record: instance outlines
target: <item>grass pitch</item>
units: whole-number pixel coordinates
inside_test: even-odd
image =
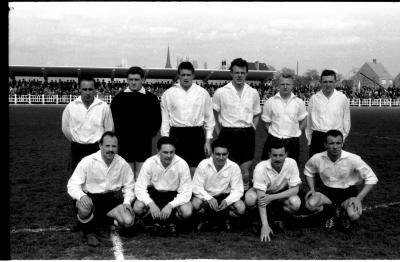
[[[274,235],[271,243],[259,243],[259,235],[254,235],[246,225],[233,232],[219,232],[185,233],[175,238],[151,237],[146,231],[132,238],[121,238],[125,259],[363,259],[400,259],[400,226],[399,222],[400,212],[400,191],[398,187],[400,181],[400,108],[357,108],[351,107],[352,127],[346,143],[346,150],[359,154],[372,167],[379,179],[378,184],[366,198],[363,204],[372,208],[365,211],[352,234],[348,235],[339,232],[327,233],[318,227],[300,228],[291,230],[283,234]],[[73,233],[68,230],[75,222],[71,200],[67,193],[66,185],[70,175],[67,171],[69,148],[69,144],[61,132],[61,116],[65,105],[9,105],[9,162],[10,204],[10,251],[11,259],[35,259],[115,259],[113,242],[105,231],[100,248],[92,248],[82,243],[80,233]],[[266,135],[260,124],[256,133],[256,146],[255,163],[259,162]],[[300,166],[302,170],[308,154],[305,138],[302,134]]]

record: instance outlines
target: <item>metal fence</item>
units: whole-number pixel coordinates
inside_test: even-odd
[[[59,95],[23,95],[19,96],[15,95],[9,95],[9,104],[67,104],[76,99],[79,96],[71,95],[65,95],[61,96]],[[367,107],[400,107],[400,99],[349,99],[350,106]],[[104,96],[99,96],[98,94],[97,98],[101,99],[109,104],[112,99],[112,95]],[[309,99],[305,99],[305,104],[308,105]],[[261,104],[262,106],[266,100],[261,100]]]

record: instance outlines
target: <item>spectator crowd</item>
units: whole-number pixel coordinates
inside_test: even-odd
[[[57,95],[61,96],[66,95],[80,96],[78,84],[76,80],[61,80],[48,82],[35,79],[26,80],[22,79],[17,80],[13,79],[9,81],[9,95],[47,95],[45,96]],[[337,89],[343,92],[349,99],[400,99],[400,88],[396,88],[390,87],[386,89],[382,88],[375,89],[368,87],[362,87],[358,90],[355,90],[351,87],[338,83]],[[96,79],[96,85],[99,95],[104,96],[110,95],[113,97],[127,86],[127,82],[124,80],[105,81]],[[262,100],[267,99],[276,94],[277,90],[272,81],[265,82],[267,83],[249,84],[253,87],[257,89]],[[144,83],[145,89],[160,97],[166,89],[167,89],[174,83],[171,81],[161,81],[159,82],[148,82]],[[293,93],[303,100],[309,98],[319,90],[320,85],[307,85],[297,86],[293,89]],[[220,83],[202,82],[197,83],[204,88],[213,96],[216,89],[225,85],[228,81]]]

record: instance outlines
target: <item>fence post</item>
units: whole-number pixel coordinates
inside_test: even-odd
[[[382,99],[379,99],[379,107],[381,107],[381,103]]]
[[[14,104],[17,104],[17,96],[18,95],[14,94]]]
[[[70,103],[72,100],[72,94],[70,94],[69,101]]]
[[[393,106],[392,105],[392,99],[389,99],[389,107]]]
[[[42,104],[45,104],[44,98],[44,94],[42,94]]]
[[[371,107],[372,103],[371,104],[372,99],[370,97],[369,100],[369,107]]]
[[[58,93],[56,96],[56,104],[58,104],[59,98]]]
[[[28,94],[28,104],[31,104],[31,96],[32,95]]]
[[[112,98],[112,97],[113,96],[109,95],[109,100],[111,104]]]

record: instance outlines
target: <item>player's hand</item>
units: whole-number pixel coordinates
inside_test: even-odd
[[[314,190],[310,190],[310,192],[309,190],[305,196],[305,198],[306,200],[314,194],[316,192]]]
[[[164,220],[168,219],[170,217],[173,207],[172,208],[171,204],[167,204],[166,207],[165,205],[161,211],[161,219]]]
[[[274,200],[271,195],[267,194],[264,195],[258,198],[257,203],[258,201],[258,206],[261,207],[265,207],[273,200]]]
[[[211,143],[209,139],[207,139],[206,143],[204,145],[204,152],[206,157],[210,157],[212,152],[211,145]]]
[[[260,241],[263,242],[271,241],[270,236],[274,234],[272,229],[271,229],[269,225],[262,225],[260,235]]]
[[[362,213],[362,205],[360,200],[356,197],[353,197],[349,199],[349,203],[348,206],[352,206],[354,210],[358,215],[359,217]]]
[[[79,200],[83,208],[84,207],[86,209],[91,210],[93,206],[93,204],[92,200],[89,196],[85,195],[81,197],[80,200]]]
[[[124,212],[129,212],[132,216],[133,211],[132,206],[129,204],[122,204]]]
[[[217,210],[219,209],[217,200],[214,198],[211,199],[207,201],[207,202],[211,209],[215,211],[219,211]]]
[[[153,202],[152,202],[150,203],[149,204],[150,213],[151,213],[153,219],[161,219],[161,216],[159,207]]]
[[[219,204],[218,210],[221,211],[228,207],[226,200],[223,200],[220,205]]]

